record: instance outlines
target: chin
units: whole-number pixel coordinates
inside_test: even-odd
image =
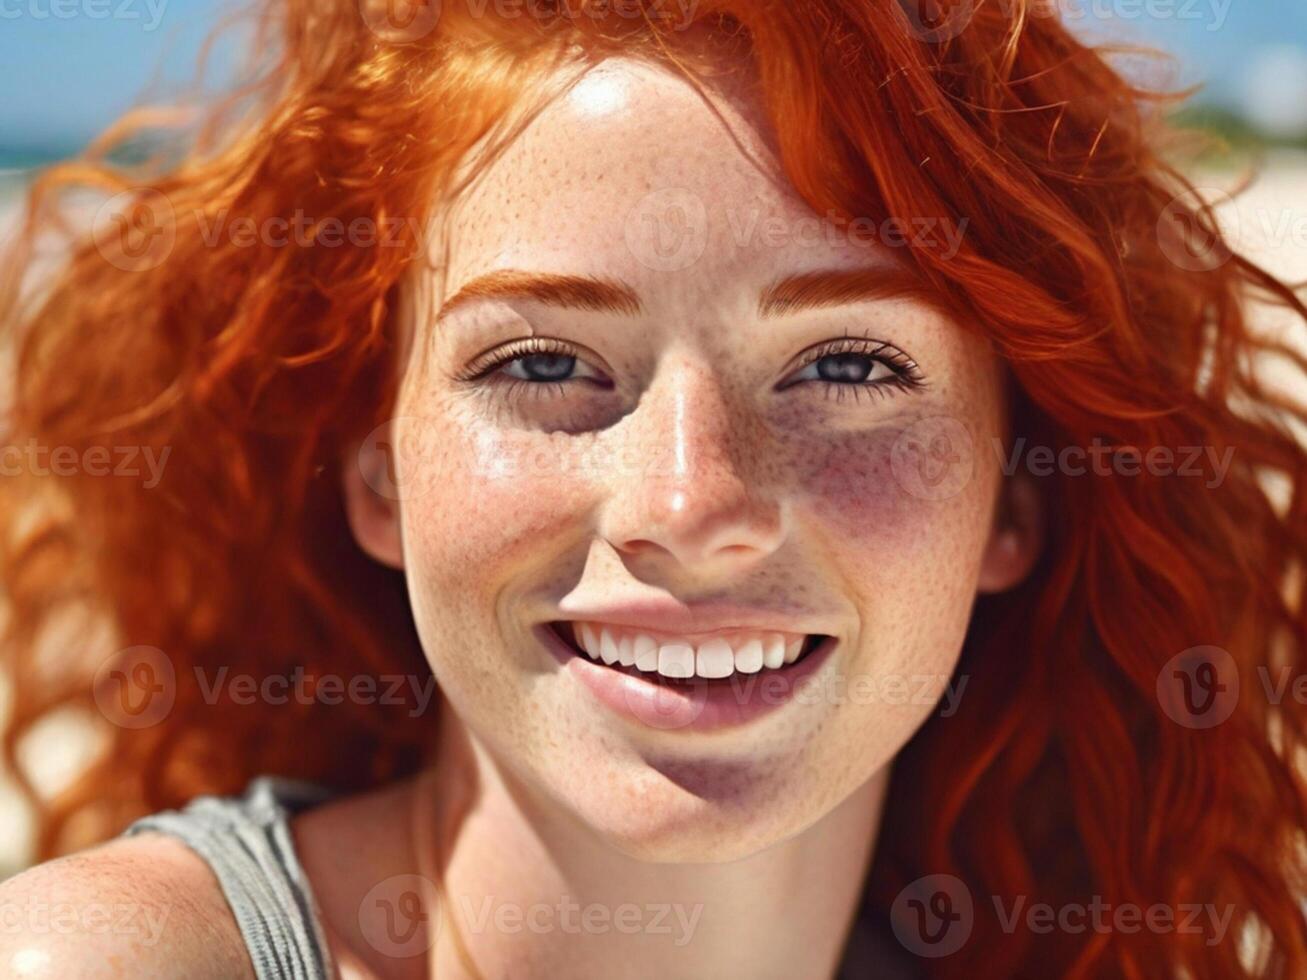
[[[769,787],[765,792],[735,795],[726,800],[700,797],[658,772],[651,772],[642,785],[603,800],[575,801],[573,807],[578,817],[619,851],[635,859],[652,863],[725,863],[749,857],[797,833],[811,820],[784,803],[795,798]]]

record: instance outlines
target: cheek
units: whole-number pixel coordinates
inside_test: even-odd
[[[906,517],[903,496],[893,477],[890,455],[895,433],[882,431],[845,434],[819,441],[809,451],[810,455],[800,483],[814,515],[836,539],[848,542],[881,539],[886,532],[897,534]]]
[[[983,518],[982,504],[989,492],[989,480],[983,463],[972,450],[975,440],[969,429],[951,417],[933,418],[861,432],[805,439],[803,462],[796,465],[802,490],[813,513],[839,539],[887,548],[916,548],[946,527],[954,537],[967,531],[975,532],[977,520]]]
[[[956,452],[943,450],[938,425],[913,423],[810,440],[800,479],[801,506],[863,602],[881,624],[900,619],[898,626],[916,633],[912,622],[921,615],[964,621],[974,595],[976,577],[990,529],[994,481],[985,462],[965,448],[972,436],[950,433]]]
[[[430,476],[410,481],[428,490],[403,502],[404,537],[410,570],[449,580],[450,596],[468,596],[469,586],[475,586],[478,600],[507,577],[539,557],[543,544],[575,530],[583,505],[583,473],[590,464],[589,437],[505,429],[464,410],[431,423],[423,443],[432,447],[411,465],[429,467]]]

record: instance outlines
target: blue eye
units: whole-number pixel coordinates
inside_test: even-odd
[[[800,369],[791,377],[799,382],[814,381],[822,385],[825,392],[840,398],[849,392],[856,398],[864,391],[874,391],[882,396],[894,390],[908,390],[924,386],[924,380],[915,362],[904,352],[884,342],[855,338],[846,338],[819,346],[807,355]]]
[[[611,387],[602,375],[587,367],[574,348],[563,342],[545,338],[533,337],[508,347],[474,363],[459,379],[469,384],[480,382],[486,386],[497,387],[506,384],[508,396],[516,396],[520,389],[528,389],[531,397],[547,397],[554,393],[563,394],[566,386],[577,381],[591,381],[602,387]],[[585,367],[586,373],[578,376],[574,374],[578,367]]]
[[[579,361],[574,355],[546,353],[513,357],[501,363],[507,375],[522,380],[543,383],[555,383],[563,381],[575,368]],[[514,366],[519,366],[517,374],[511,370]]]
[[[887,363],[865,354],[853,352],[844,352],[835,354],[826,354],[811,361],[803,370],[804,380],[817,380],[830,383],[845,384],[859,384],[876,383],[898,377],[898,373]]]

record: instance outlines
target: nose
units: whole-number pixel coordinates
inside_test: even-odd
[[[603,535],[619,553],[644,560],[671,559],[689,571],[748,565],[777,550],[785,533],[784,502],[757,477],[766,470],[766,435],[761,423],[748,415],[747,409],[733,408],[717,376],[704,365],[687,356],[669,360],[626,422],[627,437],[620,447],[623,464],[614,468],[618,475],[603,514]]]

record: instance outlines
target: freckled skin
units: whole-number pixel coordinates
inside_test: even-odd
[[[559,309],[524,300],[493,300],[460,308],[437,328],[422,319],[395,415],[420,419],[440,459],[403,462],[440,467],[440,479],[400,506],[404,562],[421,639],[458,721],[528,790],[629,854],[654,861],[727,861],[754,853],[809,828],[891,761],[936,704],[837,699],[787,706],[740,729],[705,734],[642,728],[616,716],[562,672],[527,630],[568,595],[634,583],[689,601],[709,593],[767,607],[787,600],[838,619],[841,644],[827,672],[851,679],[951,674],[965,634],[999,483],[993,453],[973,452],[971,478],[945,499],[925,499],[906,490],[894,467],[932,462],[899,441],[917,421],[941,415],[958,421],[979,447],[1000,431],[1000,380],[995,361],[979,339],[914,300],[882,300],[759,320],[759,292],[782,275],[904,259],[901,253],[826,240],[740,238],[746,219],[784,229],[814,214],[749,159],[769,160],[769,139],[754,127],[758,109],[726,98],[719,101],[738,143],[685,82],[659,69],[615,59],[594,70],[620,88],[621,98],[604,114],[566,97],[552,102],[445,214],[429,288],[438,302],[477,275],[507,268],[621,279],[639,293],[643,309],[636,316]],[[796,370],[801,352],[848,333],[884,340],[910,355],[927,381],[925,388],[837,398],[815,379],[777,390]],[[579,367],[609,379],[607,390],[580,379],[527,391],[524,382],[459,384],[452,380],[482,351],[533,335],[561,340],[578,349]],[[708,222],[703,254],[682,269],[655,268],[657,224],[632,219],[632,209],[649,193],[667,189],[698,195]]]

